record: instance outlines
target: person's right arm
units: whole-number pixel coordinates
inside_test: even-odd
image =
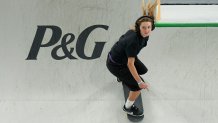
[[[145,89],[149,87],[148,86],[146,83],[142,82],[142,81],[136,69],[134,64],[135,60],[135,57],[128,57],[128,60],[127,65],[132,75],[137,82],[140,83],[139,86],[141,89]]]

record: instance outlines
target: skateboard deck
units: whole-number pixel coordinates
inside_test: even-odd
[[[127,114],[128,119],[133,122],[138,122],[142,120],[143,120],[144,116],[145,115],[139,116],[134,116]],[[134,103],[135,106],[139,108],[139,110],[142,110],[144,112],[142,100],[141,94],[140,94],[136,101]],[[129,89],[125,84],[124,85],[122,81],[123,88],[125,100],[126,101],[128,97],[129,93]]]

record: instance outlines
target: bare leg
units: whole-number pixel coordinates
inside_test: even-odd
[[[140,93],[140,89],[139,91],[130,91],[129,94],[128,98],[125,105],[124,104],[123,110],[127,112],[127,113],[131,113],[133,115],[138,116],[136,115],[140,116],[143,116],[143,111],[141,110],[139,110],[139,108],[135,106],[133,106],[133,105],[135,101],[139,96],[141,92]]]
[[[137,99],[141,92],[139,91],[130,91],[129,93],[128,100],[133,101],[135,101]]]

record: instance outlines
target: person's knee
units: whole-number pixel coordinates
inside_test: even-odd
[[[143,74],[145,74],[149,71],[148,70],[147,68],[144,68]]]
[[[133,90],[135,91],[130,91],[132,95],[137,95],[141,93],[141,90]]]
[[[141,75],[145,74],[149,71],[148,70],[146,67],[138,71],[138,74]]]

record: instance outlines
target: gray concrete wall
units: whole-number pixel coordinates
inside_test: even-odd
[[[0,53],[1,60],[0,65],[0,122],[9,123],[48,123],[46,122],[58,123],[62,122],[67,123],[77,122],[86,123],[118,123],[129,122],[126,117],[125,113],[121,109],[124,103],[122,88],[120,84],[116,83],[116,79],[110,74],[105,65],[106,56],[111,47],[120,36],[127,31],[130,26],[140,14],[140,10],[139,6],[141,1],[123,0],[110,1],[106,0],[73,1],[69,0],[60,1],[56,0],[31,1],[27,0],[17,1],[13,0],[1,1],[0,8],[1,19],[0,22],[0,40],[1,44]],[[148,68],[149,72],[143,76],[150,84],[150,92],[144,91],[142,92],[145,111],[145,117],[143,122],[156,123],[162,122],[167,123],[191,123],[195,122],[204,123],[217,123],[218,104],[217,83],[218,57],[217,28],[157,28],[152,34],[147,47],[141,51],[140,58]],[[62,36],[67,33],[73,33],[76,39],[66,47],[71,48],[75,48],[78,37],[85,28],[97,24],[101,24],[109,26],[108,30],[101,29],[97,29],[91,33],[87,40],[85,51],[87,55],[92,53],[96,41],[106,42],[100,58],[89,60],[81,59],[74,51],[72,55],[78,58],[77,60],[71,60],[67,58],[62,60],[56,60],[51,57],[51,50],[62,42],[60,41],[53,46],[40,48],[38,55],[37,60],[26,60],[35,36],[38,25],[54,25],[60,27],[62,31]],[[47,43],[52,35],[52,31],[47,31],[42,43]],[[58,54],[63,55],[62,50],[58,50]]]

